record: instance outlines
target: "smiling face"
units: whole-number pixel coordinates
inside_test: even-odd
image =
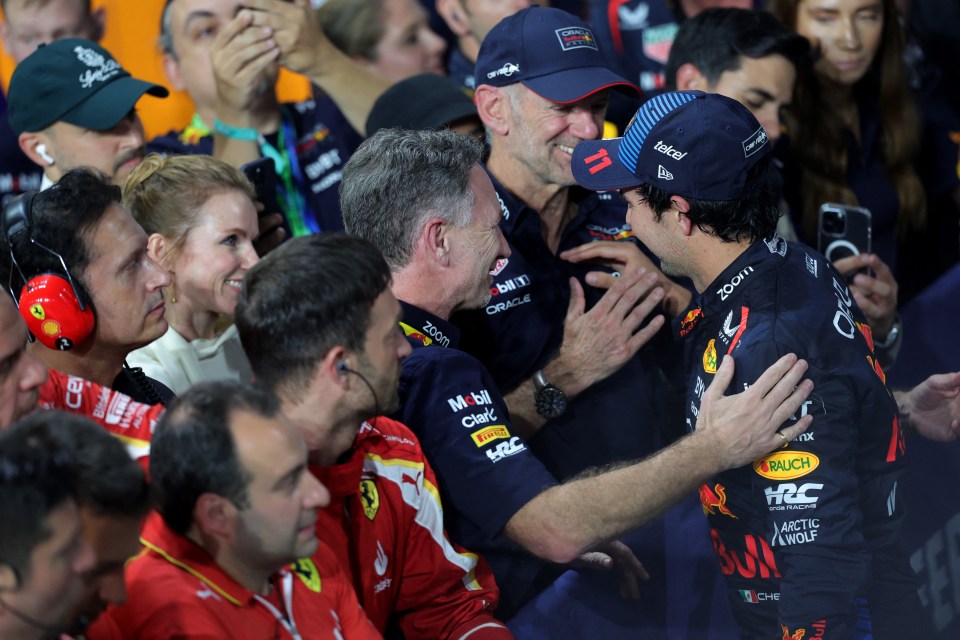
[[[607,91],[597,92],[577,102],[565,105],[550,102],[520,84],[506,89],[515,93],[510,100],[510,130],[501,142],[506,145],[508,153],[538,185],[571,186],[575,184],[571,167],[571,158],[574,147],[581,141],[598,139],[602,130],[608,99]],[[501,139],[495,139],[494,144],[500,143]]]
[[[81,280],[92,300],[96,315],[95,340],[102,345],[122,348],[129,351],[145,345],[163,335],[167,328],[167,322],[164,318],[165,305],[162,290],[171,283],[169,273],[147,254],[147,235],[127,211],[118,203],[112,203],[103,215],[96,227],[87,233],[85,239],[90,260],[82,275]]]
[[[422,73],[444,74],[443,58],[446,47],[444,40],[429,28],[426,13],[416,0],[383,0],[383,35],[375,47],[373,62],[359,60],[380,76],[394,83]]]
[[[489,303],[492,295],[490,289],[493,279],[490,273],[495,267],[498,260],[509,256],[511,252],[499,225],[502,213],[496,194],[490,179],[479,165],[471,168],[469,186],[474,198],[470,224],[463,228],[449,227],[451,262],[462,276],[457,299],[461,301],[457,309],[473,309],[482,307]]]
[[[248,507],[235,511],[235,526],[230,543],[232,555],[241,563],[269,575],[283,565],[311,555],[316,551],[318,542],[315,529],[317,510],[329,504],[331,494],[307,469],[307,447],[296,429],[281,414],[268,418],[246,411],[234,411],[230,417],[230,426],[237,452],[238,462],[250,477],[247,487]]]
[[[796,19],[796,31],[810,40],[814,47],[819,47],[821,55],[815,64],[815,71],[819,77],[840,85],[849,86],[859,81],[870,67],[880,47],[883,32],[884,20],[883,2],[879,0],[801,0],[797,8]]]
[[[254,204],[246,194],[238,191],[225,191],[211,196],[195,214],[195,223],[189,231],[183,245],[168,266],[175,275],[177,303],[189,306],[192,312],[208,312],[233,316],[244,275],[259,259],[251,242],[257,233],[257,213]]]

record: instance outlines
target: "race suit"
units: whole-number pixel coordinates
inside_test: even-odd
[[[330,505],[320,511],[317,527],[319,537],[331,546],[338,558],[350,558],[348,570],[367,614],[381,632],[397,623],[407,640],[445,639],[500,640],[514,636],[492,616],[500,595],[486,561],[450,542],[443,528],[443,512],[436,479],[415,435],[404,424],[382,417],[362,424],[348,461],[338,465],[310,468],[331,493]]]
[[[810,362],[806,376],[815,383],[814,391],[791,421],[808,414],[815,418],[809,430],[785,447],[747,466],[725,472],[701,487],[700,496],[733,610],[745,639],[868,638],[871,626],[874,638],[917,637],[897,634],[914,627],[920,611],[913,575],[898,541],[903,509],[897,490],[905,447],[895,401],[884,383],[884,373],[874,359],[871,332],[844,281],[818,252],[776,237],[755,243],[720,274],[676,326],[686,349],[688,380],[687,425],[692,430],[704,391],[725,353],[735,358],[735,378],[728,392],[741,392],[782,355],[792,352]]]
[[[321,542],[316,553],[280,570],[271,580],[272,591],[267,595],[253,593],[222,570],[205,550],[187,538],[179,535],[157,520],[141,540],[147,550],[126,566],[127,602],[100,615],[86,634],[87,640],[166,640],[172,638],[211,640],[223,638],[265,638],[308,640],[374,640],[382,638],[362,610],[352,586],[332,551]]]

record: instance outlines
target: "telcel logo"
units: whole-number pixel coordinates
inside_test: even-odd
[[[672,145],[665,145],[662,141],[658,141],[654,146],[655,150],[676,160],[682,160],[688,153],[673,148]]]
[[[766,478],[774,480],[788,480],[804,476],[810,473],[819,466],[819,458],[811,453],[787,451],[778,451],[754,462],[753,467],[756,473]]]

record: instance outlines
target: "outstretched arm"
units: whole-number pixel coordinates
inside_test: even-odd
[[[932,375],[910,391],[896,391],[895,394],[904,424],[926,438],[935,441],[948,442],[960,439],[960,372]]]

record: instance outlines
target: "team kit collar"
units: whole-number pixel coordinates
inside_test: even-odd
[[[759,272],[775,267],[785,257],[788,250],[787,242],[776,233],[773,237],[755,242],[746,250],[717,277],[698,298],[698,304],[708,316],[712,310],[722,306],[726,308],[743,296],[750,286],[750,281]]]
[[[238,607],[250,605],[255,601],[255,594],[237,582],[217,565],[207,551],[189,539],[174,532],[158,517],[142,534],[140,541],[150,552],[201,580],[219,595]]]
[[[458,348],[460,337],[459,329],[455,325],[411,304],[400,301],[403,312],[403,319],[400,323],[401,328],[413,347],[418,348],[434,346]]]

